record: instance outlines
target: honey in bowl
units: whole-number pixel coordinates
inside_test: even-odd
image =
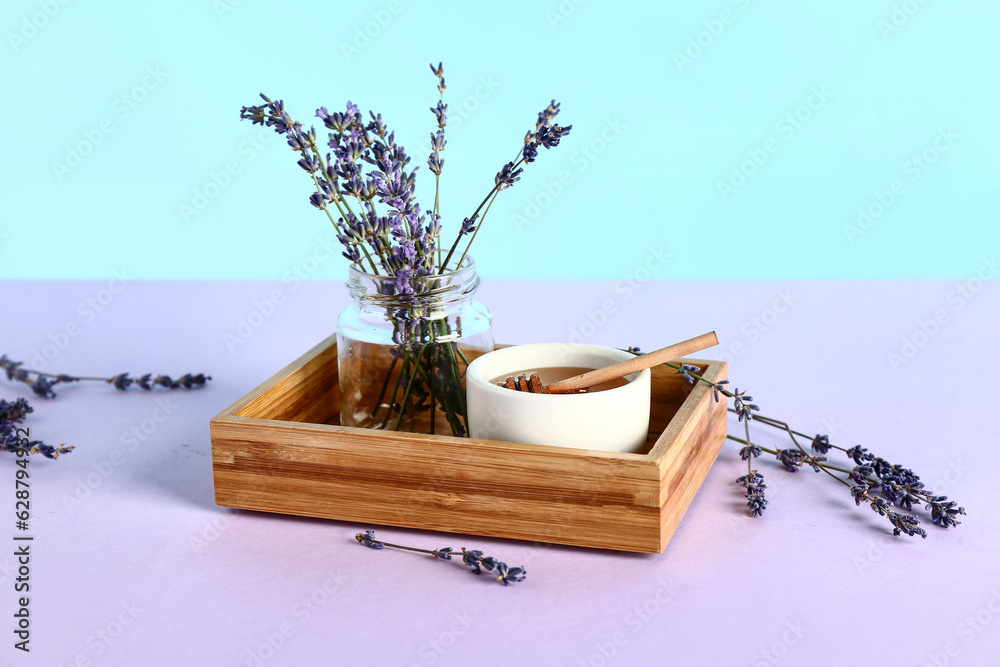
[[[550,384],[595,370],[587,367],[548,367],[513,371],[491,379],[492,384],[503,385],[509,375],[515,377],[522,375],[529,376],[533,373],[537,373],[541,383],[546,386]],[[614,379],[583,389],[568,393],[586,393],[609,390],[626,385],[628,381],[624,378],[614,378]]]

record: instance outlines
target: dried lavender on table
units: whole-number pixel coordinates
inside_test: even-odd
[[[920,527],[918,517],[912,513],[915,505],[929,512],[932,523],[944,528],[961,524],[955,517],[966,514],[966,510],[953,501],[926,488],[920,477],[911,470],[870,453],[859,445],[849,448],[844,448],[831,443],[828,436],[820,434],[809,436],[794,430],[786,422],[763,416],[756,416],[758,422],[782,430],[790,439],[795,449],[772,449],[752,444],[757,453],[767,453],[773,455],[787,471],[794,472],[806,465],[817,472],[823,472],[845,486],[858,506],[865,502],[880,516],[886,517],[893,527],[893,534],[927,537],[926,531]],[[855,465],[851,468],[839,466],[828,462],[826,455],[831,449],[843,452]],[[730,439],[750,447],[749,430],[744,439],[729,435]],[[800,439],[809,442],[810,451],[800,443]],[[894,510],[894,506],[906,511],[901,513]]]
[[[37,396],[52,399],[57,397],[53,387],[59,384],[92,381],[104,382],[123,392],[132,385],[150,391],[157,386],[169,389],[192,389],[202,387],[212,378],[203,374],[185,374],[174,380],[170,376],[146,374],[136,377],[124,373],[105,378],[55,374],[24,368],[23,362],[15,362],[3,354],[0,358],[0,367],[5,373],[8,380],[27,384]],[[0,450],[15,452],[23,450],[32,454],[39,453],[48,458],[55,459],[75,448],[61,445],[55,448],[40,441],[25,441],[17,436],[18,426],[33,409],[24,397],[11,402],[0,400]]]
[[[485,571],[495,575],[498,582],[506,585],[523,581],[526,577],[526,569],[522,566],[510,567],[505,563],[493,557],[485,556],[483,551],[475,550],[468,550],[463,547],[460,551],[456,551],[449,547],[432,550],[423,549],[395,544],[377,540],[373,530],[367,530],[363,533],[359,533],[354,537],[359,543],[370,548],[378,550],[389,548],[427,554],[441,560],[452,560],[453,556],[461,555],[463,564],[470,568],[472,574],[480,575]]]
[[[0,369],[4,370],[8,380],[28,384],[36,395],[46,398],[55,398],[56,394],[53,388],[56,384],[86,381],[100,381],[111,385],[116,389],[124,391],[133,385],[148,391],[158,386],[168,389],[192,389],[201,387],[213,378],[202,374],[184,374],[175,380],[166,375],[153,375],[149,373],[133,377],[125,372],[111,377],[90,377],[48,373],[23,367],[23,363],[10,360],[5,354],[0,359]]]
[[[785,470],[793,473],[804,467],[824,473],[845,486],[858,506],[866,502],[879,516],[886,517],[892,526],[894,535],[927,536],[916,515],[911,513],[915,505],[925,509],[935,525],[945,528],[960,525],[957,516],[966,514],[966,510],[953,501],[926,488],[920,477],[911,470],[872,454],[859,445],[845,448],[832,444],[826,435],[809,436],[793,429],[785,422],[773,418],[752,414],[760,409],[745,392],[727,390],[728,379],[714,383],[701,377],[695,365],[667,363],[667,367],[673,368],[689,383],[701,382],[710,386],[716,401],[722,396],[733,399],[733,407],[729,409],[744,425],[744,438],[728,435],[728,439],[743,445],[739,452],[741,459],[747,461],[747,473],[735,480],[744,487],[749,512],[753,516],[761,516],[768,504],[763,476],[753,466],[753,462],[764,453],[772,455]],[[751,420],[779,429],[789,437],[794,447],[787,449],[772,449],[756,444],[751,440],[749,426]],[[832,449],[839,450],[855,463],[854,468],[846,468],[828,462],[826,455]],[[627,351],[639,355],[639,347],[629,347]],[[800,439],[809,442],[809,450],[800,443]],[[894,506],[906,511],[901,513],[894,510]]]
[[[57,459],[59,455],[70,452],[75,447],[62,445],[56,446],[50,446],[39,440],[30,440],[22,435],[28,430],[20,427],[26,417],[33,409],[25,398],[19,398],[13,401],[0,399],[0,450],[7,451],[12,453],[27,452],[31,454],[39,453],[48,458]]]

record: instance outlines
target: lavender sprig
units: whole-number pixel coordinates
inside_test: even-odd
[[[534,162],[538,154],[538,147],[542,146],[547,149],[557,146],[561,138],[569,134],[572,126],[561,126],[552,122],[560,110],[560,105],[554,100],[538,114],[535,131],[526,133],[523,146],[519,150],[515,160],[506,163],[496,175],[493,189],[485,197],[467,221],[475,221],[485,206],[479,225],[466,231],[468,226],[464,224],[439,270],[442,274],[446,269],[460,242],[465,234],[472,233],[470,240],[455,266],[459,267],[468,253],[494,200],[500,191],[507,189],[520,179],[520,175],[523,171],[521,165]]]
[[[893,534],[926,537],[917,517],[910,513],[914,505],[924,505],[934,524],[945,528],[959,525],[958,516],[967,514],[965,509],[942,495],[937,495],[925,487],[920,477],[908,469],[876,456],[860,445],[845,448],[832,444],[828,435],[809,436],[793,429],[783,421],[759,415],[755,418],[752,413],[760,410],[746,391],[730,392],[726,387],[728,380],[713,382],[701,376],[698,368],[687,364],[664,363],[675,370],[689,382],[700,382],[710,387],[717,403],[721,395],[734,400],[734,406],[728,409],[744,424],[745,438],[728,435],[729,439],[741,444],[740,457],[748,462],[748,473],[736,480],[744,486],[749,509],[753,516],[760,516],[767,504],[764,495],[763,477],[752,466],[752,461],[763,453],[771,454],[788,472],[795,472],[805,466],[826,474],[846,486],[857,506],[866,501],[880,516],[888,518],[893,527]],[[784,431],[795,445],[794,449],[769,448],[753,443],[750,438],[749,423],[751,419]],[[828,463],[826,454],[833,449],[840,450],[856,464],[853,470]],[[810,441],[811,452],[801,445],[798,438]],[[636,355],[640,354],[639,347],[629,347],[626,351]],[[893,504],[904,509],[905,513],[893,511]]]
[[[3,354],[0,358],[0,369],[4,370],[8,380],[26,383],[36,395],[46,398],[55,398],[57,395],[53,389],[56,384],[86,381],[101,381],[111,385],[116,389],[123,391],[134,385],[145,390],[152,390],[156,385],[169,389],[193,389],[202,387],[213,378],[202,373],[196,374],[187,373],[175,379],[168,375],[155,375],[148,373],[141,376],[132,376],[124,372],[109,378],[101,377],[74,376],[63,374],[53,374],[23,367],[23,362],[15,362]]]
[[[463,564],[470,568],[472,573],[478,575],[485,571],[495,575],[498,582],[506,585],[523,581],[526,577],[526,571],[524,567],[511,567],[496,558],[485,556],[483,551],[469,550],[463,547],[461,551]],[[423,549],[394,544],[377,540],[373,530],[367,530],[363,533],[359,533],[354,537],[359,543],[370,548],[379,550],[387,548],[391,548],[426,554],[430,555],[439,560],[451,560],[460,553],[449,547],[432,550]]]
[[[764,494],[766,487],[763,476],[757,470],[752,468],[752,461],[761,455],[761,448],[749,442],[749,419],[744,423],[747,436],[747,445],[740,450],[741,459],[747,461],[747,475],[739,477],[736,481],[744,485],[748,508],[752,516],[760,516],[766,508],[768,503]],[[692,371],[700,371],[698,367],[692,367],[685,372],[686,365],[682,365],[681,372],[691,384],[698,375],[692,375]],[[716,385],[712,385],[714,391]]]
[[[737,482],[742,484],[745,488],[745,496],[748,500],[747,505],[752,516],[760,516],[766,508],[768,503],[764,493],[766,487],[763,476],[759,474],[756,469],[749,469],[747,475],[737,478]]]
[[[766,508],[768,502],[765,497],[765,492],[766,487],[763,476],[759,474],[757,470],[752,468],[753,460],[761,455],[761,448],[755,445],[747,445],[740,450],[740,458],[747,461],[747,474],[736,479],[736,481],[744,486],[748,507],[752,516],[760,516]]]
[[[432,239],[437,251],[437,264],[441,264],[441,249],[439,241],[440,231],[440,177],[445,163],[440,154],[446,148],[445,130],[447,122],[447,106],[443,101],[443,95],[446,88],[444,76],[443,63],[439,62],[436,68],[430,63],[431,72],[439,79],[437,90],[440,96],[437,106],[431,109],[438,122],[438,130],[431,135],[432,152],[428,159],[428,166],[431,172],[435,174],[435,196],[433,208],[432,227],[427,230],[428,234]]]
[[[0,398],[0,450],[7,451],[13,453],[26,452],[30,454],[41,454],[47,458],[56,459],[62,454],[72,451],[75,447],[62,444],[58,446],[50,446],[39,440],[30,440],[26,437],[21,437],[21,432],[27,436],[28,429],[20,428],[26,417],[33,409],[26,399],[22,397],[10,402]]]
[[[840,447],[831,443],[828,436],[819,434],[811,438],[810,451],[801,445],[798,439],[811,437],[794,430],[785,422],[765,416],[757,416],[758,422],[784,431],[795,445],[795,449],[769,448],[751,444],[748,431],[745,440],[729,434],[728,438],[744,445],[773,455],[787,470],[794,472],[807,464],[817,472],[822,472],[846,486],[856,504],[868,503],[872,510],[891,521],[894,535],[927,536],[916,515],[911,513],[914,504],[923,505],[930,514],[933,523],[941,527],[953,527],[958,525],[957,516],[966,514],[966,510],[944,496],[936,495],[926,488],[920,477],[908,469],[871,454],[859,445],[849,448]],[[857,465],[851,469],[828,463],[825,454],[832,449],[840,450]],[[903,508],[905,512],[894,511],[893,505]]]

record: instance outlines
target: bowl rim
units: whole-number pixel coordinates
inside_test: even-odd
[[[639,387],[650,380],[651,370],[647,369],[631,374],[633,378],[627,381],[625,385],[598,392],[578,394],[537,394],[514,391],[496,385],[482,375],[479,368],[489,362],[482,360],[491,355],[497,354],[505,356],[527,351],[541,351],[547,348],[566,347],[583,352],[600,353],[619,353],[620,360],[628,359],[629,352],[615,348],[593,344],[559,343],[530,343],[501,348],[480,356],[472,361],[466,371],[467,391],[472,384],[497,397],[505,397],[509,400],[535,400],[544,396],[546,400],[553,401],[608,400],[626,392],[640,391]]]

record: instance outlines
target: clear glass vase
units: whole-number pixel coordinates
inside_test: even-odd
[[[459,269],[442,275],[402,278],[372,275],[352,266],[349,270],[348,288],[354,302],[340,314],[337,326],[341,424],[347,426],[462,436],[468,435],[465,390],[465,374],[468,364],[475,358],[493,349],[490,312],[473,298],[479,282],[474,261],[468,257]]]

